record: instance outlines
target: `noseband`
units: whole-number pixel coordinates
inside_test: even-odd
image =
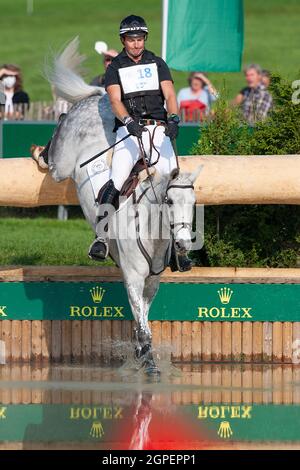
[[[168,186],[166,192],[165,199],[164,197],[164,201],[166,204],[168,200],[168,196],[167,194],[169,189],[173,188],[188,189],[194,189],[194,185],[193,184],[185,185],[171,184],[173,185]],[[174,228],[179,225],[181,227],[176,231],[179,232],[182,228],[186,228],[190,230],[191,230],[192,226],[192,224],[187,222],[179,222],[175,223],[170,223],[170,226],[173,233],[174,231]],[[174,237],[174,232],[173,234]]]

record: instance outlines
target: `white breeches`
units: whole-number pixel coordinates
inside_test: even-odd
[[[112,160],[111,177],[117,190],[120,190],[123,184],[129,175],[134,165],[140,157],[140,151],[137,138],[132,136],[115,146],[114,152]],[[160,157],[155,167],[160,174],[169,174],[173,169],[177,167],[176,162],[176,158],[170,139],[164,134],[165,128],[164,126],[157,126],[154,138],[154,145],[160,153]],[[143,132],[142,139],[147,158],[149,155],[150,145],[148,132]],[[122,126],[117,130],[116,137],[116,142],[128,134],[126,126]],[[156,161],[158,155],[153,148],[151,162]],[[148,125],[150,126],[145,126],[150,132],[152,136],[155,125]]]

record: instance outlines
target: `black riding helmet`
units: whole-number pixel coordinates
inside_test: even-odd
[[[148,29],[147,25],[145,21],[142,17],[134,15],[129,15],[121,21],[120,25],[120,29],[119,33],[121,37],[126,36],[124,35],[131,36],[139,36],[144,33],[145,37],[146,37],[148,33]]]

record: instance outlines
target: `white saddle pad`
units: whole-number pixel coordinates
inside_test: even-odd
[[[104,184],[109,180],[110,169],[107,163],[106,153],[88,164],[87,167],[87,173],[90,180],[95,198],[97,198],[99,191]]]

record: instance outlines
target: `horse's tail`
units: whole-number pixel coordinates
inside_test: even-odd
[[[45,63],[44,71],[46,78],[52,85],[56,94],[71,103],[75,103],[80,100],[92,95],[104,95],[104,89],[100,87],[88,85],[79,74],[79,70],[80,66],[86,57],[78,53],[79,40],[78,35],[68,44],[62,52],[54,56],[53,63],[50,65]]]

